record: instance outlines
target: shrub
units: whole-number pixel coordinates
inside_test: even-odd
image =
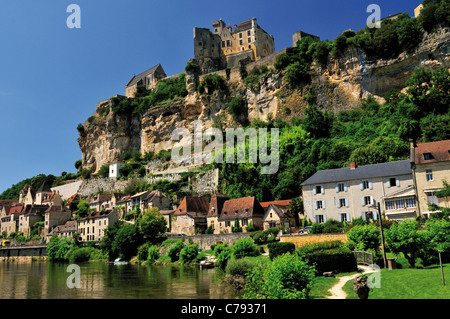
[[[240,115],[245,114],[245,102],[242,96],[236,96],[235,98],[234,96],[228,105],[227,109],[230,114],[232,114],[233,118],[236,120],[239,116]]]
[[[148,252],[149,248],[151,245],[152,244],[147,242],[140,246],[138,250],[138,254],[137,256],[138,260],[142,262],[142,261],[146,261],[148,258]]]
[[[94,248],[88,247],[81,247],[83,248],[78,248],[71,251],[69,258],[70,263],[83,262],[88,261],[90,260],[91,252]]]
[[[71,251],[75,246],[74,242],[64,237],[58,237],[57,235],[53,235],[50,240],[47,246],[47,253],[49,260],[54,261],[69,261],[69,255]]]
[[[222,90],[222,91],[227,89],[227,85],[225,81],[220,75],[216,74],[212,74],[204,77],[201,81],[197,89],[199,93],[204,93],[206,89],[208,93],[208,94],[212,94],[214,91],[218,90]]]
[[[199,250],[199,246],[196,242],[195,244],[191,244],[186,246],[181,250],[179,255],[180,257],[180,261],[182,261],[184,263],[191,263],[191,262],[196,260],[198,255]]]
[[[218,266],[223,269],[227,266],[227,264],[231,257],[231,249],[230,247],[226,247],[218,253],[216,261],[217,266]]]
[[[319,249],[311,251],[308,251],[308,249],[297,249],[296,252],[301,258],[307,260],[308,264],[315,266],[316,270],[320,273],[326,272],[328,271],[345,272],[355,271],[357,269],[357,265],[356,260],[352,251],[345,247],[341,247],[333,249]]]
[[[237,233],[242,232],[242,227],[239,226],[239,221],[240,220],[236,219],[234,224],[235,225],[231,227],[232,233]]]
[[[98,175],[104,178],[108,177],[109,175],[109,166],[108,164],[104,164],[104,166],[103,164],[98,172]]]
[[[188,61],[185,67],[185,72],[187,73],[191,72],[196,73],[199,71],[199,66],[196,64],[190,61]]]
[[[289,242],[277,242],[273,243],[269,243],[268,245],[269,251],[269,256],[271,260],[272,260],[277,257],[286,253],[291,253],[295,252],[295,246],[293,243]]]
[[[253,262],[247,259],[231,259],[228,263],[225,269],[225,271],[228,275],[235,276],[246,277],[248,272],[255,266]]]
[[[247,282],[244,291],[243,298],[248,299],[304,299],[308,298],[314,280],[315,272],[314,268],[303,261],[297,255],[285,254],[274,259],[267,270],[264,272],[261,266],[252,268],[252,272],[247,275]]]
[[[181,250],[185,247],[185,244],[180,240],[179,239],[169,250],[168,255],[170,258],[172,262],[178,261]]]
[[[147,260],[150,262],[153,262],[159,259],[160,256],[158,247],[154,245],[151,245],[148,249],[148,256]]]
[[[235,242],[231,249],[232,249],[232,255],[236,258],[242,258],[248,256],[254,256],[258,254],[257,250],[257,246],[253,241],[251,238],[242,238]]]
[[[227,243],[222,243],[215,245],[215,246],[213,250],[213,253],[216,257],[223,251],[228,249],[229,248]]]

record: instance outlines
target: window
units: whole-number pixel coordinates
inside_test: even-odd
[[[250,36],[251,33],[249,29],[247,32],[248,37],[249,36]]]
[[[395,202],[393,201],[387,201],[385,202],[386,210],[394,210],[395,208]]]
[[[316,218],[317,223],[324,223],[324,215],[317,215]]]
[[[430,169],[428,170],[426,170],[426,180],[429,181],[433,181],[433,177],[432,170]]]
[[[349,222],[348,218],[348,214],[346,213],[342,213],[344,214],[340,214],[340,221],[343,222]]]
[[[434,159],[434,158],[431,153],[424,153],[423,156],[424,154],[424,159],[427,160],[429,160]]]
[[[251,49],[251,45],[249,45],[248,48]]]
[[[323,202],[321,201],[317,201],[317,207],[318,209],[322,209],[323,207]]]
[[[251,43],[251,38],[249,36],[248,41],[248,43]]]
[[[427,201],[431,203],[437,204],[437,205],[439,204],[439,200],[435,194],[434,192],[431,192],[427,193]]]
[[[321,192],[321,186],[315,186],[316,190],[316,194],[322,193]]]
[[[239,40],[239,44],[242,45],[243,44],[243,40]]]
[[[346,206],[346,199],[339,199],[339,207],[343,207]]]
[[[248,220],[249,219],[245,218],[243,219],[242,220],[242,226],[247,226],[248,224]]]
[[[365,196],[364,199],[364,205],[368,205],[372,204],[371,196]]]
[[[339,183],[338,186],[338,192],[342,192],[345,191],[345,187],[344,183]]]
[[[225,41],[222,41],[222,47],[225,47],[226,45]]]
[[[230,47],[231,45],[231,44],[230,40],[227,40],[227,47]]]
[[[369,181],[364,181],[362,182],[363,184],[363,189],[369,189]]]
[[[407,198],[406,200],[406,204],[407,208],[415,208],[416,206],[416,202],[414,198]]]
[[[243,34],[241,33],[239,33],[239,38],[242,38],[243,36]]]
[[[402,198],[401,200],[396,200],[396,208],[399,209],[404,209],[405,207],[405,202]]]
[[[397,186],[396,182],[396,178],[394,177],[395,178],[390,178],[389,180],[390,186]]]

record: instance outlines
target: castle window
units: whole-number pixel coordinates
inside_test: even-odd
[[[230,47],[231,45],[230,40],[227,40],[227,47]]]
[[[242,33],[239,33],[239,38],[242,38]]]
[[[222,47],[225,47],[225,41],[222,41]]]
[[[251,43],[251,38],[249,36],[248,41],[248,43]]]
[[[248,48],[251,49],[251,45],[249,45]]]
[[[239,44],[242,45],[243,44],[243,40],[239,40]]]
[[[247,34],[249,37],[251,33],[250,34],[250,30],[249,31],[248,29]]]

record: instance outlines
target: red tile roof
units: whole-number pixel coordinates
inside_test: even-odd
[[[450,140],[441,141],[419,144],[414,148],[414,160],[413,158],[415,164],[423,164],[450,161]],[[425,159],[425,154],[429,154],[427,153],[431,154],[431,159]]]
[[[175,212],[174,215],[180,215],[189,214],[195,216],[204,216],[208,213],[209,205],[208,201],[207,201],[206,197],[185,196]]]
[[[264,214],[264,210],[256,199],[255,197],[244,197],[246,198],[241,198],[230,200],[225,201],[223,208],[220,215],[219,220],[226,220],[242,218],[249,218],[258,215],[262,217]]]
[[[261,202],[260,204],[264,209],[268,208],[269,205],[272,204],[288,206],[290,205],[291,199],[287,200],[272,201],[268,202]]]

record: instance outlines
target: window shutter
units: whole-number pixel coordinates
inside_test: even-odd
[[[396,177],[396,183],[397,187],[400,187],[400,182],[399,177]]]
[[[387,187],[390,188],[391,187],[390,180],[391,179],[387,178]]]
[[[316,186],[313,186],[313,194],[316,195]]]
[[[324,223],[326,223],[327,219],[327,214],[326,216],[324,213],[323,218]]]
[[[366,212],[362,212],[361,216],[364,221],[367,219]]]
[[[348,191],[347,184],[348,183],[344,183],[344,189],[346,193]]]
[[[338,214],[338,221],[341,222],[342,222],[342,214]]]
[[[335,184],[335,189],[337,194],[339,191],[339,189],[338,184]]]
[[[364,197],[361,197],[361,205],[364,206],[365,206],[365,202]]]
[[[322,206],[324,210],[326,208],[325,204],[325,200],[322,200]]]
[[[324,194],[324,187],[325,186],[321,185],[321,193]]]
[[[349,199],[347,198],[345,199],[346,207],[349,207]]]
[[[317,224],[318,222],[318,216],[316,214],[315,218]]]
[[[351,222],[351,220],[350,213],[346,213],[347,217],[347,222]]]
[[[341,207],[340,204],[340,199],[336,199],[337,207],[340,208]]]
[[[372,181],[369,181],[369,187],[372,191],[373,188],[373,184]]]
[[[362,192],[363,188],[363,183],[364,182],[360,181],[360,189]]]
[[[373,218],[375,221],[378,220],[378,212],[376,211],[374,211],[372,212]]]
[[[374,203],[373,196],[370,196],[370,204],[373,205]]]
[[[314,204],[315,210],[319,209],[318,208],[317,201],[315,201]]]

